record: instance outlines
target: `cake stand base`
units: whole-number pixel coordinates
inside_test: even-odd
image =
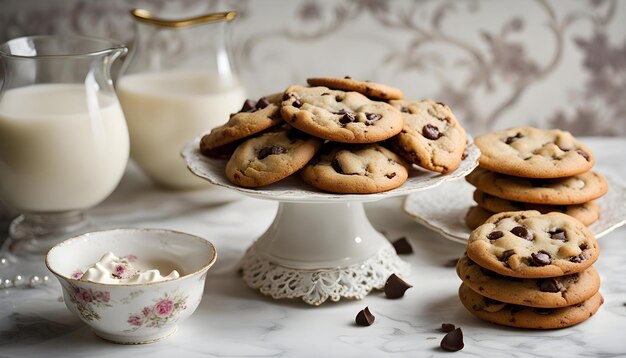
[[[295,203],[281,202],[275,219],[271,226],[247,251],[240,263],[244,281],[252,288],[274,298],[300,298],[309,305],[320,305],[328,299],[336,302],[342,298],[362,299],[373,289],[383,288],[388,277],[394,273],[400,276],[406,276],[409,272],[409,264],[400,259],[392,246],[384,236],[374,229],[367,218],[361,202],[322,203]]]

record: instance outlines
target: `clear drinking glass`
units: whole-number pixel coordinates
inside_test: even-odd
[[[237,16],[236,12],[215,13],[187,19],[167,20],[155,17],[146,10],[135,9],[131,13],[136,22],[136,37],[122,69],[120,79],[117,84],[117,92],[127,120],[131,141],[131,156],[147,176],[163,187],[180,190],[199,189],[208,189],[210,184],[192,175],[180,155],[181,149],[198,135],[226,122],[230,113],[237,112],[246,99],[245,92],[238,78],[231,59],[229,44],[229,26]]]
[[[110,68],[115,59],[128,51],[123,44],[102,39],[77,36],[32,36],[13,39],[0,46],[0,54],[2,86],[0,90],[0,199],[10,207],[22,213],[10,225],[9,238],[3,247],[3,252],[19,265],[21,259],[34,261],[43,265],[43,255],[55,244],[70,236],[86,230],[90,227],[83,214],[83,210],[93,207],[108,197],[118,184],[124,172],[129,157],[129,141],[126,123],[112,84]],[[7,284],[7,269],[0,268],[1,283]]]

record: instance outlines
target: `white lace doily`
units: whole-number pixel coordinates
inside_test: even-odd
[[[472,197],[475,188],[464,180],[447,183],[425,192],[414,193],[406,197],[403,207],[404,211],[416,221],[425,226],[441,234],[445,237],[459,243],[466,244],[470,231],[465,225],[464,218],[467,211],[470,206],[476,205]],[[606,195],[596,201],[600,208],[600,219],[588,228],[598,239],[626,223],[626,188],[613,180],[609,176],[608,180],[610,189]]]
[[[383,288],[388,277],[394,273],[400,276],[408,276],[410,269],[410,265],[400,259],[391,245],[385,245],[378,253],[361,263],[345,267],[311,270],[294,269],[275,264],[255,254],[253,247],[246,252],[239,265],[242,270],[244,281],[252,288],[257,289],[262,293],[275,299],[289,298],[287,299],[300,298],[308,304],[317,306],[329,299],[333,301],[338,301],[342,298],[361,299],[367,295],[372,289],[379,289]]]
[[[468,145],[466,151],[467,156],[456,170],[445,175],[420,169],[414,166],[410,173],[408,180],[400,187],[386,192],[373,194],[337,194],[322,192],[308,185],[295,176],[287,178],[279,182],[262,188],[252,189],[236,186],[230,183],[226,177],[224,171],[226,161],[206,157],[199,152],[200,136],[185,146],[181,154],[186,161],[188,168],[196,175],[209,181],[210,183],[236,191],[245,195],[257,198],[289,202],[325,202],[348,201],[359,201],[363,202],[379,200],[391,196],[406,195],[412,192],[431,188],[446,181],[462,178],[468,174],[477,166],[480,153],[479,149],[473,144],[472,138],[468,136]]]

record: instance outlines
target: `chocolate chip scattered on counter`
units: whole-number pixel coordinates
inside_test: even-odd
[[[397,254],[401,255],[405,255],[413,253],[413,249],[412,247],[406,238],[407,237],[402,237],[393,242],[393,246]]]
[[[460,328],[457,328],[452,331],[446,334],[442,340],[440,346],[443,350],[451,352],[455,352],[460,350],[464,348],[463,334]]]
[[[372,325],[375,319],[375,316],[371,314],[371,313],[368,307],[366,306],[363,310],[359,311],[355,319],[356,324],[360,326],[368,326]]]
[[[392,274],[387,280],[384,287],[384,291],[387,298],[394,299],[400,298],[404,296],[405,291],[414,286],[407,283],[396,275],[397,274]]]
[[[452,331],[456,328],[454,324],[448,323],[442,323],[441,327],[441,331],[448,333]]]

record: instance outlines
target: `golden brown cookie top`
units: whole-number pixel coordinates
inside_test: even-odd
[[[524,278],[532,278],[555,277],[584,271],[596,261],[599,255],[599,247],[593,235],[584,225],[572,217],[559,213],[541,214],[537,211],[502,212],[493,216],[471,233],[468,241],[467,254],[472,260],[481,266],[503,275]]]

